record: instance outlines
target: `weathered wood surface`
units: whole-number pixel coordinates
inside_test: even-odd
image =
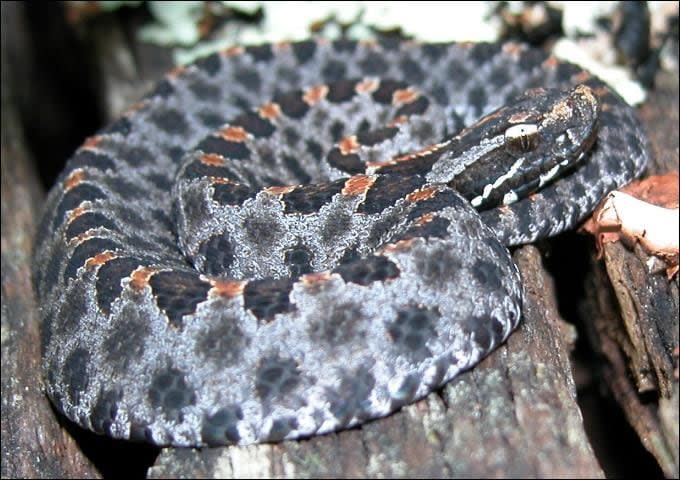
[[[0,45],[1,55],[1,128],[0,144],[2,212],[1,228],[2,246],[2,309],[1,313],[2,329],[2,445],[1,450],[2,478],[34,478],[97,477],[98,473],[69,434],[59,424],[43,391],[39,365],[40,349],[38,313],[31,284],[30,268],[32,240],[44,194],[38,182],[34,159],[27,152],[22,124],[15,104],[17,80],[28,82],[22,88],[30,88],[31,78],[22,78],[21,52],[30,51],[21,14],[16,4],[2,2],[0,9],[2,40]]]
[[[592,274],[588,280],[583,316],[591,321],[587,322],[588,334],[593,349],[602,355],[601,376],[643,444],[654,457],[667,478],[678,478],[678,352],[679,338],[678,323],[679,313],[678,276],[668,280],[663,262],[651,258],[638,244],[631,250],[619,242],[604,245],[602,260],[592,259]],[[650,174],[661,174],[678,170],[678,125],[679,91],[677,74],[663,73],[657,76],[657,90],[651,93],[649,100],[642,108],[640,113],[650,139],[654,160],[648,169]]]
[[[516,250],[513,257],[520,267],[527,294],[523,324],[508,342],[478,366],[441,390],[393,415],[350,431],[273,445],[211,449],[164,449],[149,472],[150,477],[319,477],[323,476],[372,477],[382,476],[577,477],[600,477],[604,476],[584,431],[569,359],[574,330],[559,317],[552,278],[543,266],[539,249],[529,246]],[[36,310],[29,284],[30,243],[41,196],[30,173],[32,159],[19,154],[20,125],[13,131],[3,82],[2,177],[3,213],[2,222],[3,420],[2,477],[35,476],[89,477],[97,474],[77,450],[58,446],[70,438],[60,427],[40,390]],[[650,309],[642,331],[656,325],[658,335],[641,339],[642,350],[653,352],[642,365],[643,352],[629,357],[631,351],[601,333],[622,328],[620,308],[609,282],[603,262],[596,260],[594,246],[591,250],[593,279],[582,307],[583,316],[595,320],[589,336],[603,355],[600,363],[588,367],[605,371],[609,387],[667,476],[677,476],[677,357],[672,358],[672,347],[677,346],[677,282],[668,284],[667,292],[636,299],[638,307],[649,301],[675,307],[675,323],[660,325]],[[111,118],[136,99],[171,66],[168,53],[162,49],[140,45],[113,20],[103,20],[87,35],[102,75],[101,105]],[[651,99],[642,116],[653,129],[654,150],[663,161],[652,169],[657,172],[677,165],[677,74],[674,92]],[[663,391],[654,403],[642,402],[636,383],[624,382],[632,364],[649,392]],[[629,288],[634,291],[649,291],[646,282],[653,281],[642,272]],[[44,446],[36,438],[35,429],[55,429]],[[3,3],[3,76],[5,71],[5,26],[7,11]],[[674,120],[667,104],[675,94]],[[675,137],[675,149],[664,144]],[[42,457],[30,453],[39,448]],[[624,270],[619,276],[632,279]],[[627,319],[634,325],[640,318]]]

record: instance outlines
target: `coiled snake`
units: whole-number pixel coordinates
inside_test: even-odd
[[[421,44],[389,41],[374,43],[310,41],[229,49],[172,73],[124,116],[85,141],[70,160],[50,193],[36,243],[34,276],[43,322],[43,352],[48,394],[59,410],[82,426],[115,437],[182,446],[278,441],[346,428],[389,413],[429,393],[479,361],[507,337],[520,321],[522,292],[517,271],[505,246],[534,241],[574,226],[609,191],[640,175],[648,156],[644,135],[632,109],[598,80],[573,65],[558,62],[542,52],[513,44]]]

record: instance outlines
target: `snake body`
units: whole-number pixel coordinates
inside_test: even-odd
[[[407,42],[372,43],[307,41],[226,50],[174,72],[119,119],[90,138],[75,152],[49,195],[36,243],[34,277],[43,323],[43,353],[47,392],[57,408],[77,423],[96,432],[163,445],[197,446],[278,441],[347,428],[387,414],[429,393],[479,361],[505,339],[520,321],[522,292],[518,273],[505,247],[553,235],[577,224],[607,192],[640,175],[648,156],[645,137],[633,111],[603,83],[573,65],[561,63],[539,51],[512,44],[418,44]]]

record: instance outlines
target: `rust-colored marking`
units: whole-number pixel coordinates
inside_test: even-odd
[[[203,154],[199,161],[205,165],[214,166],[223,166],[226,160],[221,155],[213,153]]]
[[[81,147],[81,148],[86,149],[92,149],[96,148],[103,139],[104,137],[100,135],[95,135],[87,138]]]
[[[424,214],[419,217],[418,218],[415,223],[420,226],[424,225],[433,221],[435,217],[434,213],[430,212],[425,214]]]
[[[514,56],[516,58],[520,56],[523,51],[523,48],[518,44],[514,42],[508,42],[503,45],[502,49],[504,53]]]
[[[148,100],[141,100],[139,101],[134,103],[127,108],[123,113],[122,117],[127,117],[141,110],[148,104]]]
[[[272,102],[262,105],[258,110],[258,112],[261,117],[268,120],[274,120],[281,116],[281,107],[276,103]]]
[[[418,151],[409,153],[408,154],[393,158],[389,160],[377,162],[367,162],[367,167],[370,167],[372,171],[384,166],[391,165],[395,165],[399,163],[411,161],[419,157],[422,157],[435,152],[446,146],[449,142],[448,141],[428,146]]]
[[[497,207],[501,215],[507,215],[511,213],[511,210],[509,206],[507,205],[501,205]]]
[[[209,177],[211,184],[236,184],[236,182],[234,182],[226,178],[222,177],[211,177],[213,176]]]
[[[326,282],[332,278],[332,274],[327,271],[323,272],[317,272],[306,274],[301,277],[302,284],[306,287],[317,287]]]
[[[89,209],[86,208],[82,206],[79,206],[75,208],[68,212],[68,216],[67,223],[69,224],[75,220],[77,218],[88,211]]]
[[[328,86],[324,85],[319,85],[312,87],[305,91],[302,97],[303,101],[309,105],[313,106],[318,103],[325,98],[329,90]]]
[[[117,257],[113,252],[107,250],[92,257],[87,260],[85,265],[88,269],[96,267],[104,264],[113,259]]]
[[[435,187],[426,187],[426,188],[412,192],[406,196],[406,200],[413,203],[431,198],[438,193],[438,189]]]
[[[398,89],[393,93],[392,104],[396,106],[407,104],[411,103],[419,97],[419,93],[411,88],[404,89]]]
[[[352,135],[353,136],[348,136],[344,138],[338,143],[338,147],[341,153],[345,155],[351,154],[357,152],[361,146],[357,140],[356,136]]]
[[[165,77],[168,80],[173,80],[177,78],[186,72],[186,67],[181,65],[174,68],[167,73]]]
[[[146,267],[141,267],[132,272],[131,276],[130,285],[133,289],[138,290],[142,290],[146,288],[150,279],[158,270]]]
[[[263,189],[263,191],[269,194],[276,196],[286,194],[291,192],[297,187],[293,185],[289,185],[291,186],[273,186]]]
[[[360,175],[355,175],[357,176],[350,177],[345,183],[344,187],[341,192],[344,195],[350,196],[355,195],[360,195],[364,194],[368,191],[375,181],[376,177],[372,176]]]
[[[248,136],[248,132],[242,127],[238,126],[230,126],[220,129],[220,135],[226,140],[240,143],[246,140]]]
[[[398,126],[406,124],[408,121],[408,119],[406,115],[399,115],[387,124],[388,127],[398,127]]]
[[[377,90],[380,84],[379,80],[375,79],[368,78],[359,82],[355,87],[355,91],[358,93],[371,93]]]
[[[378,46],[378,42],[374,40],[370,39],[363,39],[358,41],[358,45],[359,45],[364,48],[369,49],[376,49]]]
[[[238,46],[234,46],[224,49],[220,54],[226,57],[231,57],[243,54],[243,52],[246,50],[242,47]]]
[[[69,246],[76,246],[89,239],[94,237],[95,235],[92,231],[91,229],[90,229],[72,238],[68,241]]]
[[[379,252],[380,254],[385,253],[391,253],[403,251],[410,249],[416,239],[410,238],[412,239],[400,240],[394,243],[390,243],[384,246]]]
[[[70,190],[78,185],[84,180],[86,176],[84,170],[78,169],[72,172],[67,178],[64,182],[64,189],[66,192]]]
[[[212,287],[209,292],[209,295],[227,298],[232,298],[242,295],[246,282],[236,281],[231,281],[210,279],[208,280]]]
[[[555,68],[560,64],[559,60],[555,57],[551,55],[543,62],[543,67],[548,68]]]

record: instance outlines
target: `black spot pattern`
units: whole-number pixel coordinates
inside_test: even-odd
[[[67,264],[64,274],[64,279],[68,280],[76,276],[77,271],[80,267],[84,266],[87,260],[94,257],[98,254],[108,251],[114,252],[121,248],[121,246],[112,240],[95,237],[84,241],[75,248]]]
[[[413,306],[397,312],[397,316],[395,320],[387,326],[387,331],[393,341],[403,348],[411,352],[421,352],[426,348],[426,344],[428,340],[436,335],[435,325],[441,316],[437,309],[430,309],[419,306]]]
[[[273,53],[271,45],[265,44],[264,45],[250,46],[246,47],[246,52],[252,56],[257,62],[265,62],[272,59]]]
[[[156,97],[167,98],[175,92],[175,89],[171,82],[165,79],[158,83],[154,89],[145,97],[150,98]]]
[[[428,108],[431,102],[426,98],[422,96],[411,102],[404,105],[397,110],[396,115],[397,117],[401,116],[405,116],[418,115],[423,114]]]
[[[361,335],[359,328],[364,318],[359,305],[352,303],[344,303],[342,304],[330,304],[328,312],[313,319],[311,319],[308,330],[311,337],[318,342],[323,342],[331,347],[340,346],[359,339]]]
[[[241,438],[236,425],[243,419],[243,413],[241,409],[238,405],[230,405],[220,409],[212,415],[206,416],[204,419],[201,434],[202,439],[207,445],[212,446],[228,445],[237,443]]]
[[[366,132],[364,132],[357,135],[357,139],[360,144],[367,146],[373,146],[377,144],[381,143],[394,137],[399,131],[398,127],[385,127]]]
[[[329,153],[327,157],[327,161],[331,166],[349,174],[356,174],[364,172],[364,165],[360,158],[357,154],[349,154],[345,155],[341,153],[340,149],[334,147]]]
[[[103,344],[103,348],[107,361],[116,366],[118,371],[123,371],[140,359],[144,352],[146,339],[150,331],[149,322],[142,312],[133,304],[128,304],[123,307],[110,335],[106,338]]]
[[[271,356],[263,359],[258,366],[255,376],[255,389],[257,394],[262,400],[267,401],[277,398],[285,397],[288,394],[300,383],[300,375],[297,364],[294,360],[277,356]]]
[[[274,442],[284,440],[287,435],[298,428],[298,422],[296,418],[291,416],[292,417],[277,418],[272,422],[272,426],[266,440]]]
[[[188,86],[192,92],[199,100],[206,101],[215,101],[219,99],[222,93],[220,88],[212,84],[206,82],[202,80],[196,80]]]
[[[118,411],[118,403],[122,397],[122,394],[118,391],[111,390],[109,391],[101,392],[95,403],[95,405],[90,416],[90,420],[93,426],[94,431],[100,434],[106,433],[110,434],[111,433],[110,429],[111,425],[116,419]]]
[[[465,332],[472,336],[480,348],[489,348],[493,345],[501,341],[503,337],[503,333],[502,324],[492,317],[486,317],[474,316],[466,319],[462,319],[458,322]]]
[[[276,217],[269,215],[262,215],[258,216],[252,216],[244,219],[243,226],[247,235],[249,240],[255,245],[263,249],[271,247],[269,246],[280,236],[281,227]]]
[[[393,96],[395,91],[407,88],[409,86],[404,82],[392,80],[382,80],[379,87],[372,95],[372,98],[377,102],[383,104],[391,104],[393,100]]]
[[[237,117],[232,123],[233,126],[241,126],[249,133],[258,138],[268,138],[274,133],[275,129],[274,125],[268,120],[253,112],[247,112]]]
[[[369,404],[368,399],[376,383],[375,378],[367,369],[363,367],[354,372],[347,372],[342,375],[339,388],[333,395],[328,395],[332,398],[330,408],[331,412],[337,419],[341,425],[347,425],[355,416],[361,419],[363,415],[369,408]]]
[[[286,251],[284,259],[285,263],[289,266],[289,270],[291,278],[296,278],[304,274],[312,272],[311,264],[313,256],[313,252],[302,244],[299,244],[294,247]]]
[[[377,52],[368,54],[364,59],[362,59],[359,63],[363,72],[367,75],[373,75],[377,76],[383,73],[387,70],[388,66],[385,60],[382,55]]]
[[[495,264],[488,260],[478,259],[472,267],[472,272],[474,277],[480,284],[489,289],[489,291],[495,291],[502,287],[501,278],[500,279],[501,273]]]
[[[285,206],[284,213],[292,213],[309,214],[317,212],[323,206],[331,202],[332,198],[341,191],[346,180],[342,179],[331,183],[323,184],[314,184],[296,187],[295,190],[283,195],[282,200]]]
[[[215,153],[227,159],[240,160],[245,160],[250,158],[250,150],[242,143],[229,141],[217,136],[209,136],[202,141],[196,148],[206,153]]]
[[[96,286],[98,307],[107,315],[111,313],[111,304],[119,297],[122,290],[122,286],[121,282],[124,278],[129,276],[135,269],[141,265],[141,261],[137,259],[128,257],[113,258],[100,267],[97,273],[97,281]]]
[[[462,266],[462,261],[457,257],[456,253],[444,246],[439,246],[434,249],[427,255],[417,257],[416,264],[419,273],[427,284],[433,287],[443,286],[453,284],[457,281],[457,275]]]
[[[259,75],[256,70],[247,69],[243,69],[236,72],[234,76],[237,81],[245,87],[250,89],[259,90],[261,87],[261,80]]]
[[[64,362],[62,373],[62,378],[64,382],[68,387],[66,392],[70,401],[76,405],[80,403],[80,394],[87,388],[89,381],[87,366],[89,362],[90,356],[89,352],[84,348],[77,348],[71,352]]]
[[[311,107],[303,100],[301,92],[296,92],[292,94],[278,95],[274,96],[274,102],[278,104],[285,115],[294,119],[298,119],[304,117]]]
[[[391,401],[391,407],[396,410],[413,400],[421,383],[421,379],[419,375],[413,374],[409,374],[402,382],[400,386],[395,393]]]
[[[183,178],[187,180],[196,179],[200,179],[207,177],[228,178],[233,177],[232,172],[228,167],[216,165],[206,164],[199,160],[195,160],[188,164],[183,172]]]
[[[160,129],[171,135],[180,135],[186,132],[188,126],[182,114],[175,110],[169,109],[164,111],[156,111],[151,115],[150,120]]]
[[[76,237],[81,234],[87,232],[88,230],[101,227],[110,230],[115,230],[115,225],[109,219],[102,214],[97,212],[87,212],[77,217],[70,223],[66,232],[66,237],[69,239]]]
[[[421,237],[426,239],[433,238],[440,238],[445,239],[448,235],[448,226],[452,223],[448,219],[441,217],[436,217],[432,220],[420,225],[416,225],[408,229],[401,235],[391,241],[402,240]]]
[[[69,190],[64,196],[56,210],[56,212],[52,226],[55,231],[57,226],[62,222],[65,214],[69,211],[77,207],[86,201],[93,202],[97,200],[106,198],[105,193],[97,187],[86,183],[83,183]]]
[[[316,43],[312,41],[304,41],[298,42],[292,44],[293,51],[297,60],[301,64],[303,64],[310,60],[314,55],[316,51]]]
[[[221,60],[219,54],[215,53],[196,61],[196,66],[207,73],[211,76],[213,76],[220,70],[221,66]]]
[[[243,295],[245,308],[249,310],[254,314],[256,318],[267,321],[273,320],[276,314],[293,311],[295,307],[291,302],[289,296],[293,286],[293,279],[263,279],[249,282],[244,289]]]
[[[186,383],[184,375],[180,370],[173,368],[169,368],[156,373],[148,390],[148,397],[152,406],[156,408],[160,408],[167,418],[176,421],[182,419],[181,409],[196,403],[196,395],[194,390]]]
[[[371,214],[378,213],[394,205],[400,199],[419,188],[424,182],[424,178],[419,175],[404,178],[403,176],[385,174],[378,177],[370,189],[367,193],[364,201],[357,210],[357,212]]]
[[[355,283],[364,286],[377,281],[385,281],[389,279],[396,278],[399,274],[399,270],[396,264],[383,256],[370,256],[372,257],[361,258],[351,262],[340,265],[333,270],[333,273],[338,273],[347,282]]]
[[[345,77],[346,72],[347,68],[343,62],[339,61],[329,61],[323,68],[321,73],[323,78],[326,83],[332,83],[336,81]]]
[[[195,272],[171,271],[169,272],[160,272],[152,276],[149,282],[158,306],[167,316],[173,326],[177,327],[181,326],[183,316],[195,313],[196,306],[207,299],[207,294],[211,287],[208,283],[200,279]]]
[[[242,357],[243,349],[250,344],[249,338],[245,336],[239,324],[237,317],[227,312],[220,312],[213,321],[213,325],[201,333],[197,339],[195,350],[196,354],[209,360],[219,366],[228,366],[237,364]]]
[[[85,167],[89,167],[103,172],[108,170],[112,170],[116,167],[113,161],[108,155],[93,152],[89,150],[79,150],[70,161],[68,166],[60,176],[62,179],[66,177],[75,170]]]
[[[211,237],[200,244],[198,254],[207,259],[204,266],[203,270],[206,274],[218,276],[223,275],[227,275],[234,260],[234,249],[225,232]]]
[[[213,194],[212,199],[222,205],[242,205],[247,199],[255,197],[258,191],[240,184],[228,183],[219,183],[213,185]]]

